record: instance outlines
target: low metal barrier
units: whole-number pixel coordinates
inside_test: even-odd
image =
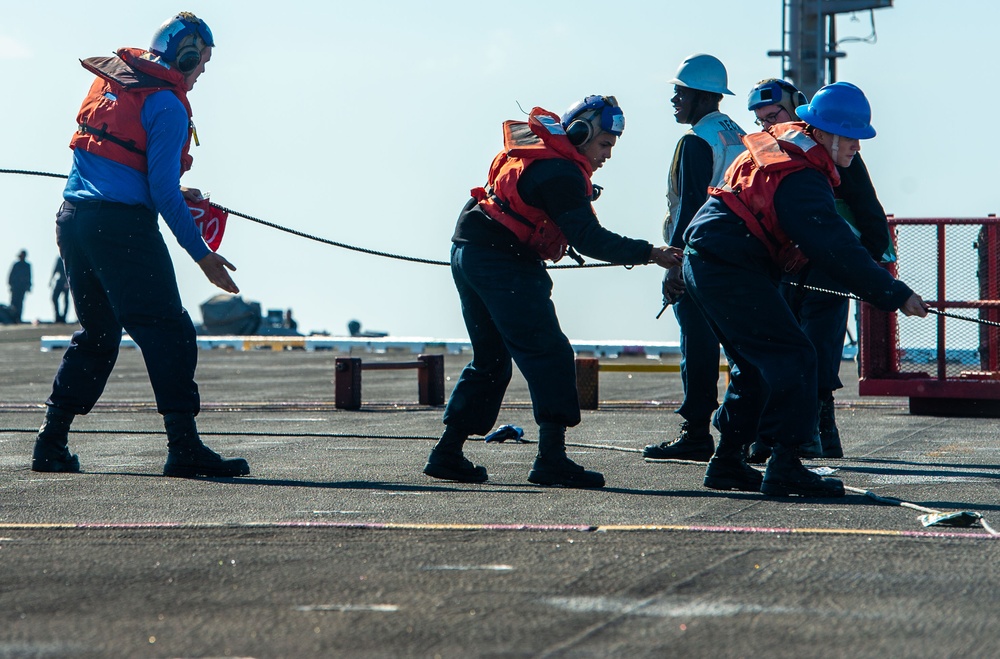
[[[581,409],[596,410],[599,406],[599,372],[680,373],[680,364],[644,363],[601,363],[598,358],[576,357],[576,366],[577,388]],[[720,364],[719,371],[723,374],[724,384],[728,387],[729,375],[729,369],[727,364]]]
[[[335,407],[339,409],[356,410],[361,409],[362,399],[362,370],[397,370],[416,369],[418,382],[418,403],[422,405],[439,406],[444,404],[444,356],[440,354],[419,355],[416,362],[374,362],[362,363],[361,358],[343,357],[335,359]]]

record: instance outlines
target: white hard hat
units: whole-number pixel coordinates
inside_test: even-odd
[[[684,59],[678,69],[674,79],[667,82],[689,88],[713,93],[733,95],[733,92],[728,89],[728,79],[725,67],[720,60],[709,54],[693,54]]]

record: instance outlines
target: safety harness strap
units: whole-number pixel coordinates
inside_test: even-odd
[[[107,140],[133,153],[145,156],[147,152],[137,147],[134,140],[124,140],[115,136],[107,131],[107,124],[104,124],[100,129],[84,124],[78,124],[78,132],[95,136],[98,142]]]

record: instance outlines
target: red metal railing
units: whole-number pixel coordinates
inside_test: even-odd
[[[863,302],[860,307],[860,394],[864,396],[909,396],[911,410],[931,413],[984,414],[993,407],[1000,413],[1000,328],[941,315],[920,319],[882,312]],[[890,225],[899,258],[887,269],[910,285],[936,310],[966,315],[973,320],[1000,321],[1000,218],[992,215],[984,218],[889,218]]]

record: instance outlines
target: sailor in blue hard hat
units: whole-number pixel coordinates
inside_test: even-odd
[[[803,281],[799,274],[785,280],[782,287],[785,297],[817,352],[819,415],[816,440],[800,452],[803,457],[839,458],[844,455],[835,415],[834,392],[843,386],[840,373],[850,310],[849,298],[842,295],[833,295],[812,289],[831,290],[846,293],[842,286],[818,269],[810,269]],[[843,103],[837,102],[838,93],[841,101],[855,99],[862,116],[854,118],[855,129],[870,122],[870,108],[858,89],[849,83],[834,83],[817,95],[816,106],[810,106],[808,98],[789,81],[768,77],[756,84],[748,94],[747,109],[755,114],[757,125],[766,130],[777,124],[798,121],[797,107],[810,108],[814,117],[818,117],[820,110],[839,114],[841,125],[845,120]],[[837,209],[874,260],[883,262],[895,260],[886,213],[878,197],[870,175],[859,153],[855,152],[849,167],[838,167],[840,185],[835,188]],[[760,442],[753,444],[748,463],[764,463],[770,454],[770,448]],[[841,156],[841,139],[830,140]],[[823,130],[814,124],[813,132],[822,139]],[[828,131],[835,133],[844,129],[827,124]],[[814,118],[814,122],[824,123],[822,118]]]
[[[806,265],[827,275],[842,287],[884,311],[900,311],[906,315],[927,316],[927,307],[922,298],[876,263],[837,212],[833,190],[841,181],[836,165],[849,166],[860,148],[859,140],[874,136],[870,106],[860,89],[847,83],[836,83],[818,91],[812,102],[795,108],[803,122],[779,123],[743,138],[747,151],[736,158],[721,185],[709,189],[709,197],[685,231],[684,283],[733,363],[729,388],[713,422],[720,433],[719,444],[706,469],[704,485],[710,489],[756,491],[772,496],[843,497],[843,482],[819,476],[803,467],[797,452],[814,439],[818,417],[817,352],[778,287],[784,273],[801,272]],[[760,437],[774,448],[763,476],[745,463],[746,447]]]
[[[846,82],[836,82],[821,88],[809,103],[795,108],[799,118],[811,126],[814,139],[825,147],[836,164],[841,167],[849,167],[854,157],[860,150],[860,140],[873,138],[877,134],[871,123],[871,107],[863,92],[853,84]]]

